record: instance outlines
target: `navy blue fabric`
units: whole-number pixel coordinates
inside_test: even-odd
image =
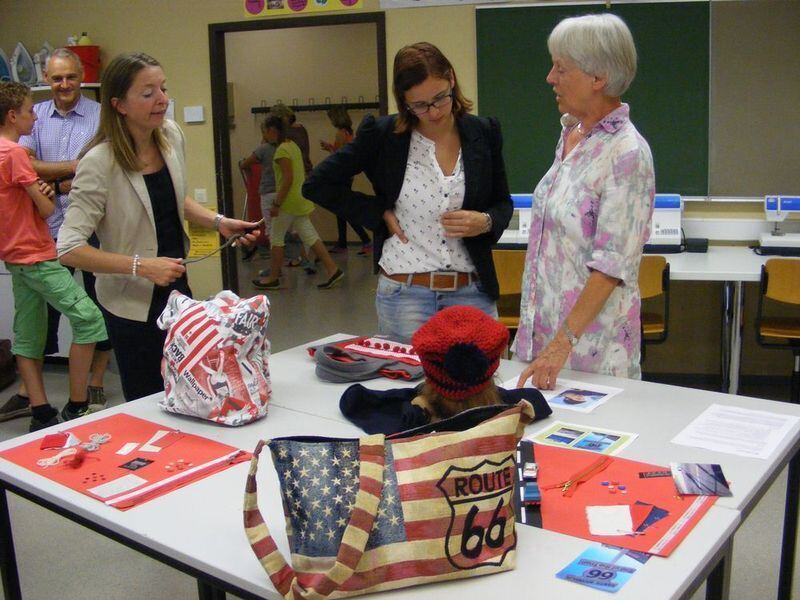
[[[360,384],[354,384],[347,388],[340,399],[340,410],[346,418],[369,434],[381,433],[387,435],[391,435],[428,425],[428,417],[422,409],[410,403],[420,392],[420,386],[409,388],[398,388],[382,391],[369,389]],[[551,414],[552,410],[540,392],[534,388],[525,388],[508,390],[498,387],[502,401],[507,405],[513,405],[523,399],[531,403],[535,413],[535,420],[543,419]],[[459,415],[447,420],[451,425],[445,425],[445,420],[435,424],[435,430],[465,430],[496,414],[497,410],[490,407],[481,407],[489,410],[474,410],[460,419]],[[420,429],[413,434],[425,433],[428,431]]]

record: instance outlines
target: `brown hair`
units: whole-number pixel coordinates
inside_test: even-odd
[[[345,105],[336,105],[328,109],[327,115],[332,125],[337,129],[346,129],[351,135],[353,132],[352,125],[352,120]]]
[[[451,400],[441,394],[426,382],[423,387],[421,395],[426,400],[424,408],[430,413],[430,422],[436,422],[453,416],[468,409],[483,406],[503,404],[497,386],[492,382],[485,388],[474,395],[462,400]]]
[[[423,82],[429,77],[434,77],[442,79],[453,79],[453,104],[452,109],[454,116],[458,118],[472,109],[472,102],[465,98],[462,93],[453,67],[449,61],[437,47],[427,42],[420,42],[400,48],[394,59],[393,92],[398,109],[398,115],[395,127],[395,133],[403,133],[412,128],[419,122],[419,118],[406,108],[405,92]]]
[[[99,127],[95,136],[86,147],[84,153],[103,142],[109,142],[115,159],[123,169],[129,172],[139,171],[143,168],[136,155],[134,142],[123,116],[112,104],[113,99],[123,99],[129,91],[136,76],[139,72],[149,66],[160,67],[160,62],[145,53],[127,53],[115,57],[105,70],[102,78],[101,109]],[[160,127],[153,132],[154,139],[161,152],[169,151],[169,144],[163,131]]]
[[[263,121],[263,132],[271,128],[276,130],[278,133],[278,145],[284,142],[286,138],[286,132],[288,125],[284,117],[278,114],[271,114]]]
[[[30,89],[25,84],[17,82],[10,82],[4,81],[0,83],[0,125],[5,125],[5,120],[8,112],[12,110],[19,111],[25,101],[31,94]]]

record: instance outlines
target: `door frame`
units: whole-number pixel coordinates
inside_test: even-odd
[[[278,29],[371,23],[376,24],[376,37],[380,115],[388,114],[385,12],[362,13],[270,19],[258,19],[208,25],[212,111],[212,118],[215,160],[216,188],[219,208],[225,216],[234,216],[233,190],[231,168],[230,133],[227,108],[228,104],[225,34],[230,33],[273,30]],[[239,293],[238,268],[236,248],[227,247],[222,251],[221,260],[223,288]]]

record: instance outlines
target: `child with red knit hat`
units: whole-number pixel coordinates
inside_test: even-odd
[[[504,403],[500,393],[492,378],[499,365],[500,357],[507,347],[509,335],[506,327],[477,308],[470,306],[455,306],[446,308],[437,313],[416,331],[412,339],[412,344],[421,361],[426,378],[421,393],[411,402],[428,414],[432,423],[452,416],[470,408]]]

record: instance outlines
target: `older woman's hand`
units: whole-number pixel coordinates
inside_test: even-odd
[[[161,286],[166,286],[172,283],[179,278],[185,273],[186,268],[182,263],[183,259],[167,257],[157,257],[155,258],[142,258],[138,268],[138,275],[147,278],[155,284]]]
[[[443,214],[440,220],[445,232],[445,237],[452,238],[458,238],[473,237],[487,232],[489,222],[485,213],[471,210],[455,210]]]
[[[566,362],[572,347],[562,330],[556,336],[529,365],[521,373],[517,383],[517,388],[523,387],[527,379],[531,378],[531,383],[535,388],[548,390],[554,389],[557,377]]]

